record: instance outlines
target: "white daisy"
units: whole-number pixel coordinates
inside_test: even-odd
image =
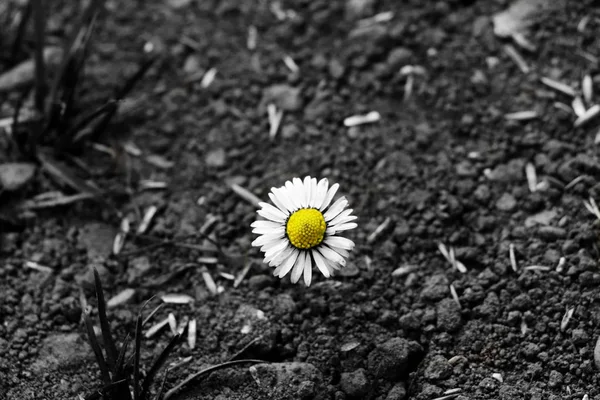
[[[274,275],[281,278],[291,272],[291,282],[296,284],[303,274],[305,285],[309,287],[312,279],[312,268],[314,264],[325,277],[329,277],[346,264],[345,260],[354,246],[354,241],[336,235],[340,232],[354,228],[358,225],[352,221],[358,217],[351,215],[353,209],[345,209],[349,203],[343,196],[331,204],[339,185],[335,184],[330,187],[327,179],[319,180],[306,176],[303,181],[299,178],[295,178],[279,188],[272,188],[269,197],[275,206],[264,202],[258,203],[262,208],[256,212],[266,219],[252,222],[253,233],[260,235],[252,244],[264,251],[264,262],[275,268]]]

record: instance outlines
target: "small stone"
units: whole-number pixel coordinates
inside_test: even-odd
[[[150,260],[146,256],[142,256],[133,259],[129,263],[127,271],[128,275],[128,283],[131,284],[137,281],[147,273],[151,269]]]
[[[338,59],[334,58],[330,60],[329,65],[329,73],[333,78],[338,79],[342,78],[345,73],[345,67]]]
[[[548,241],[553,241],[561,239],[566,238],[567,234],[566,230],[562,228],[550,226],[543,226],[538,229],[538,233],[539,237]]]
[[[271,276],[263,275],[257,275],[250,277],[248,280],[248,284],[249,288],[255,291],[258,291],[266,288],[272,285],[274,281],[273,280]]]
[[[97,257],[105,259],[111,255],[115,236],[118,231],[115,227],[102,223],[88,223],[79,230],[78,245],[87,250],[88,258],[92,259]]]
[[[360,18],[364,18],[370,16],[374,13],[375,7],[375,0],[346,0],[345,9],[345,15],[348,20],[355,20]]]
[[[87,345],[87,341],[82,338],[78,333],[69,333],[67,334],[59,333],[57,334],[52,334],[44,339],[42,343],[42,348],[39,356],[33,364],[31,368],[34,373],[39,373],[53,371],[60,369],[79,367],[83,367],[87,362],[88,357],[92,354]]]
[[[218,168],[225,167],[227,160],[227,156],[225,151],[222,147],[209,152],[206,156],[205,162],[208,167]]]
[[[447,378],[452,374],[452,366],[448,362],[446,358],[440,355],[436,355],[430,359],[424,372],[424,378],[431,380],[439,380]]]
[[[516,207],[517,203],[515,199],[512,195],[508,193],[504,193],[496,203],[496,208],[501,211],[513,211]]]
[[[281,129],[281,136],[286,139],[288,139],[292,138],[296,136],[300,133],[300,130],[297,125],[293,124],[285,124]]]
[[[368,367],[371,373],[378,378],[385,378],[395,380],[406,374],[412,366],[418,364],[423,351],[422,347],[418,343],[399,337],[395,337],[380,345],[370,352],[368,356]]]
[[[389,54],[387,59],[387,63],[390,68],[394,69],[399,68],[408,64],[410,64],[413,58],[413,53],[410,49],[403,47],[397,47],[392,50]]]
[[[498,381],[490,377],[486,377],[481,381],[480,382],[478,386],[483,389],[487,391],[491,391],[495,389],[498,385]]]
[[[346,373],[342,373],[340,379],[340,386],[343,392],[347,394],[350,398],[359,399],[363,399],[369,391],[369,381],[366,372],[362,367],[352,372]]]
[[[578,345],[584,345],[588,343],[590,339],[588,334],[586,333],[584,329],[576,328],[578,329],[573,329],[572,334],[572,338],[574,343]]]
[[[448,281],[445,275],[441,274],[438,274],[428,278],[420,295],[423,300],[432,301],[438,301],[445,298],[449,293]]]
[[[553,371],[550,371],[548,383],[549,387],[554,388],[558,387],[562,384],[563,380],[563,375],[559,372],[555,370],[551,370]]]
[[[444,299],[438,304],[437,309],[437,325],[438,329],[444,332],[453,332],[459,329],[462,323],[460,311],[455,301],[451,299]]]
[[[6,163],[0,165],[0,188],[7,191],[13,191],[17,190],[29,182],[34,176],[36,168],[35,164],[29,163]]]
[[[394,385],[390,391],[388,393],[385,399],[386,400],[405,400],[406,398],[406,393],[407,395],[406,389],[403,383],[399,383],[395,385]]]
[[[285,84],[278,84],[269,87],[264,90],[262,102],[265,106],[270,103],[274,103],[278,108],[287,111],[296,111],[302,108],[301,88],[295,88]]]

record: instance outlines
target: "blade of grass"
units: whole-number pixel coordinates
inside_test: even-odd
[[[106,312],[106,304],[99,274],[96,268],[93,268],[94,274],[95,288],[98,305],[98,312],[102,334],[106,351],[108,365],[114,373],[115,369],[117,357],[117,352],[115,343],[110,330],[110,326]]]
[[[156,397],[156,400],[161,400],[163,397],[164,390],[167,377],[170,370],[167,368],[165,371],[161,384],[160,388]]]
[[[101,115],[116,106],[116,102],[113,100],[111,100],[106,103],[84,116],[70,129],[69,129],[65,135],[61,136],[61,142],[74,141],[78,141],[77,133],[79,132]]]
[[[106,385],[102,388],[91,394],[85,397],[85,400],[98,400],[96,399],[104,398],[107,393],[114,388],[120,385],[126,384],[126,380],[125,379],[114,382],[112,382]],[[116,398],[121,399],[121,396]]]
[[[160,369],[166,361],[170,354],[179,343],[181,339],[186,332],[187,328],[182,333],[177,335],[173,337],[165,349],[161,353],[151,367],[146,376],[142,385],[142,389],[140,395],[139,400],[146,400],[147,395],[155,376]]]
[[[115,367],[114,379],[121,379],[124,372],[125,361],[125,357],[129,343],[130,343],[130,334],[128,333],[119,352],[119,354],[116,362]]]
[[[151,57],[141,64],[141,65],[134,75],[129,78],[121,89],[115,95],[114,101],[118,102],[128,95],[135,86],[138,81],[144,76],[157,59],[157,57]],[[118,110],[116,106],[105,114],[90,134],[89,136],[92,141],[97,141],[99,137],[103,134],[108,125]]]
[[[84,310],[84,320],[90,345],[94,353],[101,372],[102,378],[105,384],[107,385],[111,383],[111,380],[109,370],[99,345],[94,331],[92,322],[89,314],[89,310]]]
[[[196,373],[191,375],[187,378],[168,391],[164,397],[164,400],[168,400],[170,398],[177,392],[194,380],[203,376],[211,373],[218,370],[242,364],[252,364],[265,363],[265,361],[256,359],[247,359],[243,360],[239,360],[231,361],[209,367]]]
[[[15,65],[17,62],[17,57],[22,46],[23,40],[27,25],[32,13],[32,1],[29,1],[26,6],[22,12],[22,16],[17,29],[16,35],[11,47],[10,60],[11,65]]]
[[[137,318],[136,324],[135,335],[135,347],[133,357],[134,355],[134,364],[133,377],[134,381],[133,386],[134,400],[140,400],[139,394],[140,386],[139,387],[140,373],[140,359],[142,328],[142,320],[141,309]]]
[[[47,85],[45,73],[44,51],[45,27],[46,22],[45,17],[45,13],[43,0],[31,0],[32,4],[34,21],[34,27],[36,40],[35,53],[35,106],[38,111],[43,114],[44,112],[44,104],[47,92]]]
[[[44,170],[47,172],[60,183],[64,184],[81,193],[85,193],[99,196],[102,194],[100,190],[88,184],[83,180],[78,177],[65,165],[59,162],[49,155],[39,152],[37,156]]]

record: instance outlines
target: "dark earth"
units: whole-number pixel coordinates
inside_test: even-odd
[[[31,210],[19,206],[38,194],[56,190],[72,195],[40,169],[17,190],[0,191],[1,210],[19,223],[0,225],[0,399],[76,399],[102,387],[99,369],[81,323],[81,297],[93,306],[92,318],[97,324],[92,267],[99,271],[108,300],[127,289],[130,296],[107,310],[118,344],[134,331],[136,315],[145,301],[156,294],[145,314],[161,302],[161,294],[185,294],[194,298],[190,304],[164,304],[143,331],[173,314],[179,323],[186,317],[197,321],[197,342],[193,350],[185,340],[168,359],[167,390],[195,372],[237,356],[263,360],[263,364],[235,366],[191,382],[171,399],[390,399],[600,399],[599,358],[593,355],[600,328],[599,219],[583,205],[590,197],[600,199],[600,164],[595,138],[598,126],[594,119],[575,128],[571,96],[542,83],[542,76],[566,84],[591,107],[598,98],[586,92],[581,80],[588,74],[594,87],[600,88],[598,69],[600,12],[595,1],[526,1],[537,6],[523,44],[494,34],[493,16],[511,6],[508,0],[437,1],[329,0],[219,0],[107,1],[92,40],[81,93],[82,105],[107,96],[136,70],[147,49],[162,55],[127,98],[130,106],[115,119],[103,137],[74,158],[63,158],[81,177],[105,189],[105,203],[87,199],[62,206]],[[258,250],[250,246],[256,206],[230,188],[233,183],[262,198],[289,179],[308,175],[340,183],[360,226],[346,235],[357,243],[346,268],[330,281],[316,275],[310,288],[274,278]],[[80,9],[68,1],[49,6],[48,43],[61,46]],[[123,217],[128,216],[134,233],[149,205],[158,210],[144,235],[128,235],[121,253],[113,255],[113,243]],[[173,337],[169,326],[142,342],[142,364],[148,366]],[[268,103],[284,111],[278,133],[269,139]],[[379,111],[380,121],[346,128],[344,118]],[[437,250],[442,242],[467,269],[463,274]],[[20,161],[0,135],[1,163]],[[2,94],[2,118],[11,116],[13,93]],[[8,53],[15,26],[2,30],[1,50]],[[144,189],[143,180],[166,182],[166,188]],[[142,155],[121,151],[125,143],[135,143]],[[248,49],[248,31],[256,28],[256,47]],[[203,85],[204,74],[215,67],[215,80]],[[248,273],[236,288],[232,279],[248,267]],[[204,280],[209,274],[221,290],[217,294]],[[538,182],[528,183],[526,171],[534,169]],[[386,11],[394,14],[377,21],[367,19]],[[288,56],[296,62],[298,71],[282,61]],[[508,114],[534,110],[526,118]],[[520,55],[527,68],[517,65],[514,54]],[[115,149],[116,158],[98,149]],[[220,255],[207,236],[223,249]]]

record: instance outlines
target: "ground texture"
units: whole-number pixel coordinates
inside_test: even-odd
[[[134,296],[108,310],[114,333],[122,341],[133,329],[139,306],[151,296],[172,293],[193,296],[193,304],[164,306],[147,325],[151,326],[171,313],[181,322],[186,317],[197,321],[197,344],[192,350],[186,342],[171,356],[167,389],[202,368],[226,361],[250,343],[241,356],[264,360],[264,365],[232,367],[195,382],[171,398],[184,399],[512,399],[596,399],[600,392],[593,351],[600,329],[600,300],[596,217],[582,205],[590,196],[600,198],[600,163],[596,154],[594,120],[575,129],[570,97],[541,83],[541,76],[563,82],[580,94],[582,78],[589,73],[596,88],[599,13],[592,1],[571,1],[538,17],[526,38],[536,47],[531,51],[495,36],[491,17],[509,6],[506,1],[292,1],[174,0],[109,2],[92,42],[83,99],[103,98],[134,71],[148,42],[161,57],[129,98],[135,104],[112,125],[102,143],[114,149],[131,140],[144,153],[114,158],[91,147],[78,157],[86,164],[85,176],[107,190],[106,199],[131,220],[134,231],[147,207],[158,208],[145,237],[129,237],[118,257],[111,250],[121,220],[107,207],[92,200],[35,212],[12,211],[24,223],[0,229],[0,399],[73,399],[101,387],[99,371],[81,325],[81,295],[95,306],[90,267],[98,268],[108,299],[130,288]],[[332,280],[316,277],[310,288],[275,279],[251,244],[255,207],[230,189],[234,183],[265,199],[270,188],[306,174],[339,183],[359,218],[359,227],[348,234],[357,244],[346,269]],[[6,206],[56,187],[44,172],[38,172],[24,189],[0,195]],[[54,10],[47,29],[58,44],[74,21],[71,3]],[[168,327],[143,342],[145,366],[155,357],[172,336]],[[341,123],[345,117],[379,111],[380,122],[348,128]],[[268,103],[284,111],[277,135],[269,140]],[[467,273],[459,272],[438,250],[439,242],[452,249]],[[213,265],[213,245],[195,234],[201,229],[222,247],[226,256]],[[388,10],[394,14],[390,21],[360,23],[363,19]],[[140,190],[142,180],[167,182],[167,189]],[[214,296],[202,277],[209,273],[223,292]],[[536,111],[533,119],[505,118],[506,113]],[[249,27],[257,28],[256,48],[247,49]],[[249,272],[236,288],[227,274],[237,276],[249,265]],[[206,89],[201,80],[211,67],[218,72]],[[526,169],[535,169],[538,185],[528,183]],[[516,63],[511,48],[520,53],[529,71]],[[52,269],[48,272],[27,267],[27,260]],[[300,67],[296,72],[283,62],[287,55]],[[149,247],[159,238],[178,244]]]

